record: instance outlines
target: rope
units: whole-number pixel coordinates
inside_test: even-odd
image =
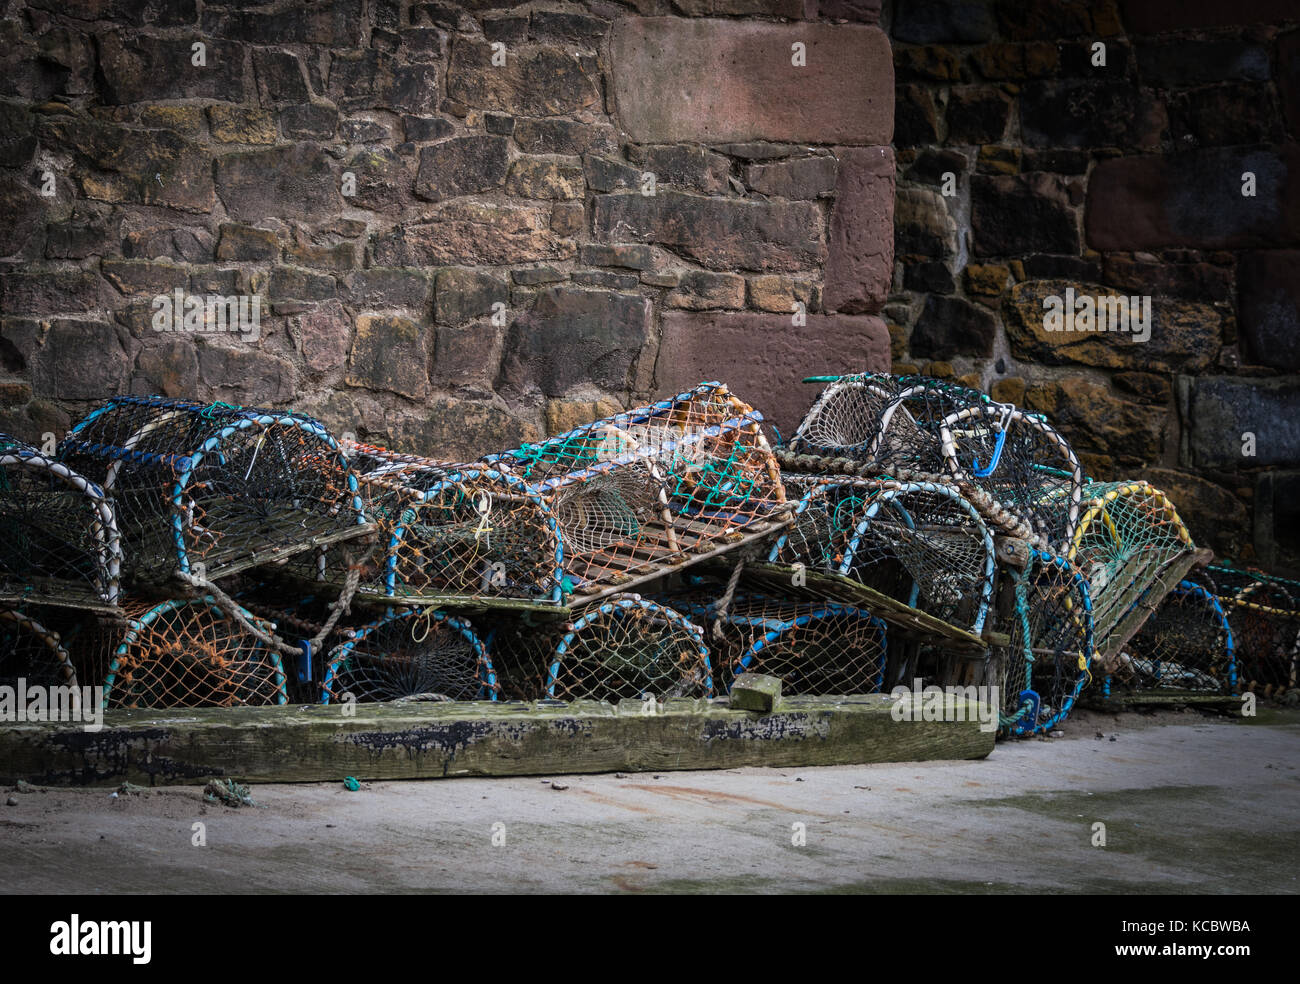
[[[722,640],[724,636],[723,620],[731,607],[745,562],[742,558],[737,563],[731,573],[725,590],[719,600],[715,610],[715,619],[712,632],[715,639]]]
[[[889,469],[892,476],[903,481],[928,482],[941,485],[955,485],[972,505],[1002,532],[1025,541],[1041,550],[1049,548],[1047,542],[1022,519],[1010,512],[985,491],[970,481],[956,480],[950,475],[897,467]],[[783,468],[793,472],[841,474],[861,478],[877,478],[882,470],[875,462],[845,457],[836,457],[776,450],[775,454]]]
[[[213,603],[234,620],[246,631],[263,643],[281,654],[297,657],[303,655],[303,646],[287,643],[249,618],[247,613],[233,598],[211,581],[186,572],[177,571],[177,578],[209,596]],[[374,548],[374,544],[359,563],[349,563],[349,568],[338,598],[328,606],[331,613],[316,635],[308,643],[312,651],[318,651],[343,615],[349,611],[351,602],[359,586],[362,566]]]
[[[1028,568],[1013,573],[1016,615],[1020,623],[1023,651],[1022,655],[1025,660],[1025,690],[1032,689],[1032,684],[1034,657],[1032,649],[1032,642],[1028,611],[1027,583],[1028,577]],[[1000,722],[1003,727],[1010,727],[1021,721],[1033,703],[1028,700],[1018,705],[1014,715],[1000,714]],[[1008,658],[1012,653],[1008,649]]]
[[[213,419],[219,411],[225,411],[236,412],[240,411],[242,407],[220,401],[215,401],[203,409],[199,414],[206,419]]]

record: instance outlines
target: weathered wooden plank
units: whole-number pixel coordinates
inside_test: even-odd
[[[963,654],[969,658],[982,658],[989,643],[967,630],[949,624],[934,616],[916,609],[875,589],[842,575],[809,569],[801,573],[802,585],[796,587],[793,567],[767,563],[751,563],[746,566],[741,579],[781,592],[788,597],[799,597],[814,601],[828,600],[862,607],[889,623],[892,631],[923,641],[940,643],[957,654]]]
[[[636,590],[642,586],[659,580],[667,575],[697,564],[711,562],[737,551],[742,551],[778,531],[779,526],[771,525],[756,531],[737,530],[734,538],[715,544],[700,544],[705,548],[701,553],[685,552],[675,556],[671,562],[661,562],[653,566],[645,573],[614,583],[596,582],[579,586],[573,593],[572,606],[588,605],[615,593]]]
[[[392,607],[399,608],[433,608],[458,613],[510,614],[541,620],[561,620],[569,618],[571,614],[570,607],[547,601],[481,595],[401,594],[390,596],[375,592],[358,591],[354,597],[354,603],[380,608]]]
[[[1096,651],[1101,659],[1108,660],[1119,654],[1132,638],[1142,627],[1163,600],[1187,575],[1195,567],[1203,567],[1213,561],[1213,552],[1206,548],[1184,551],[1173,559],[1152,581],[1144,596],[1139,599],[1103,633],[1098,631],[1096,635]]]
[[[739,709],[763,712],[769,712],[780,707],[782,695],[782,680],[778,677],[764,674],[740,673],[736,677],[729,694],[731,707]]]
[[[895,721],[891,697],[879,694],[837,698],[784,698],[776,712],[766,714],[730,709],[724,700],[672,700],[657,709],[633,700],[617,706],[590,701],[564,705],[501,703],[416,703],[376,705],[328,706],[106,712],[103,730],[93,733],[69,724],[23,723],[0,728],[0,780],[52,785],[185,784],[226,777],[255,782],[332,781],[351,775],[365,780],[732,768],[744,766],[798,767],[902,761],[984,758],[993,749],[994,733],[982,731],[973,706],[964,712],[970,721]]]
[[[1243,703],[1240,695],[1215,694],[1200,692],[1143,691],[1113,693],[1108,697],[1103,697],[1099,689],[1094,692],[1091,688],[1081,696],[1081,702],[1086,706],[1104,710],[1116,710],[1137,707],[1163,707],[1193,705],[1204,707],[1213,707],[1224,712],[1239,713]]]

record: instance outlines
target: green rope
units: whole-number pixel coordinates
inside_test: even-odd
[[[1032,690],[1033,665],[1034,661],[1028,614],[1028,601],[1027,592],[1028,568],[1015,572],[1014,586],[1016,607],[1016,612],[1021,624],[1021,632],[1026,670],[1024,690]],[[1023,718],[1033,703],[1027,699],[1018,708],[1014,715],[999,714],[1000,724],[1004,727],[1009,727]]]
[[[201,416],[206,419],[211,419],[217,414],[218,410],[236,412],[240,411],[243,407],[219,401],[215,401],[201,411]]]

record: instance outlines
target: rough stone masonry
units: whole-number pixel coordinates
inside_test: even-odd
[[[0,376],[0,428],[38,445],[104,397],[130,392],[301,409],[358,438],[438,456],[467,457],[511,446],[709,378],[721,379],[789,434],[811,394],[796,381],[806,374],[888,367],[889,335],[879,315],[893,272],[893,61],[872,0],[643,0],[573,3],[224,0],[31,0],[0,3]],[[261,325],[254,342],[230,332],[153,330],[151,298],[175,293],[260,297]]]
[[[896,269],[884,315],[892,333],[895,367],[962,379],[1005,399],[1051,415],[1098,479],[1144,477],[1170,494],[1198,542],[1245,561],[1300,571],[1300,184],[1300,6],[1292,0],[894,0],[884,11],[896,70]],[[1142,345],[1077,335],[1069,344],[1044,330],[1044,301],[1069,291],[1151,298],[1151,338]]]

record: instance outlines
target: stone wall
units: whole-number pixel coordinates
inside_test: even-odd
[[[0,428],[39,445],[103,397],[125,392],[298,408],[360,438],[439,456],[464,457],[502,448],[713,377],[770,414],[787,434],[812,394],[796,381],[804,374],[888,367],[889,334],[879,316],[892,277],[893,67],[876,0],[656,0],[557,2],[362,0],[12,0],[0,4],[0,370]],[[181,294],[258,297],[263,312],[257,338],[216,331],[156,331],[154,297]]]
[[[883,15],[894,46],[898,171],[894,283],[885,311],[896,364],[965,379],[1003,398],[1053,415],[1099,478],[1145,477],[1170,492],[1198,540],[1228,555],[1293,569],[1300,567],[1300,290],[1300,151],[1300,7],[1288,0],[894,0]],[[1150,341],[1119,334],[1062,334],[1044,331],[1044,300],[1068,289],[1094,296],[1152,297]]]

